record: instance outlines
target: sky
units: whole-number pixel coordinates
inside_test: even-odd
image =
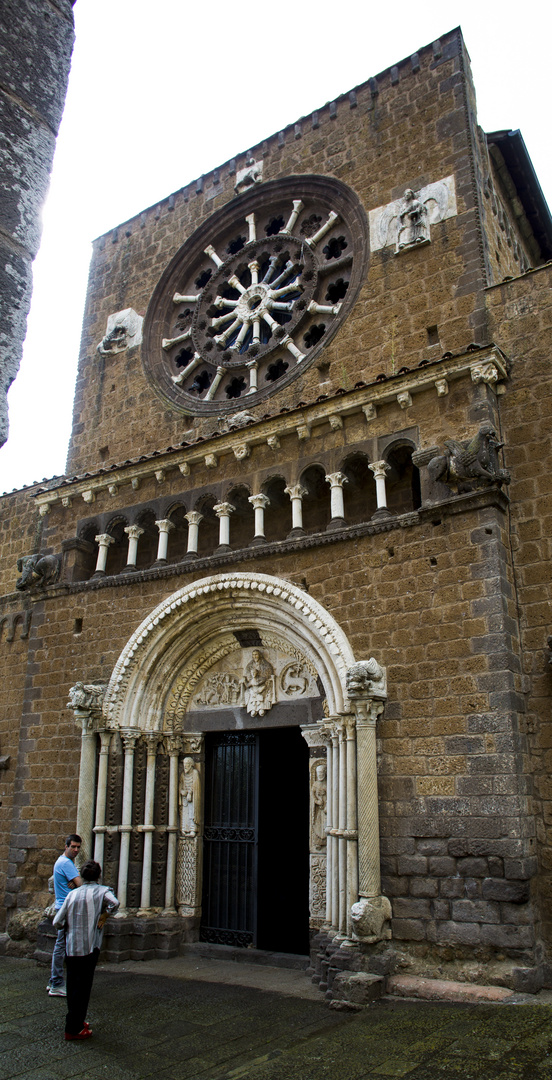
[[[0,454],[0,493],[64,473],[91,245],[91,240],[277,131],[461,25],[471,60],[477,94],[479,122],[486,131],[520,128],[547,201],[552,207],[552,140],[550,136],[549,44],[552,30],[552,5],[474,0],[428,4],[395,0],[395,4],[339,4],[334,0],[279,0],[278,5],[258,0],[210,0],[209,4],[166,0],[77,0],[74,8],[76,35],[66,106],[58,139],[48,199],[44,208],[42,245],[34,265],[34,289],[21,370],[9,393],[10,435]]]

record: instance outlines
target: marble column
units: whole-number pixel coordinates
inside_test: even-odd
[[[339,779],[338,814],[338,856],[339,878],[338,909],[338,932],[346,937],[347,931],[348,913],[347,906],[348,898],[347,881],[347,841],[346,837],[347,819],[347,769],[346,728],[342,720],[338,726]]]
[[[357,752],[359,783],[358,813],[359,853],[359,895],[365,897],[376,897],[380,895],[381,887],[380,868],[378,790],[377,785],[376,730],[376,718],[383,711],[384,703],[372,699],[366,701],[358,700],[353,702],[356,714]]]
[[[167,846],[167,857],[165,895],[165,904],[162,915],[176,915],[175,898],[176,866],[178,823],[178,777],[179,755],[181,747],[181,738],[177,736],[169,736],[166,741],[166,745],[169,758],[169,784],[168,807]]]
[[[135,746],[140,734],[138,730],[123,730],[121,736],[124,752],[123,796],[121,824],[119,828],[120,834],[120,847],[117,895],[120,902],[120,908],[117,914],[119,917],[126,914],[129,857],[132,826],[133,767]]]
[[[236,508],[228,502],[224,502],[214,505],[213,509],[216,515],[219,519],[219,545],[215,553],[222,553],[230,550],[230,516]]]
[[[343,484],[348,482],[344,473],[340,472],[336,472],[325,476],[326,483],[330,484],[331,492],[331,521],[327,527],[329,530],[343,527],[345,524],[343,491]]]
[[[95,839],[94,850],[94,858],[103,867],[105,835],[105,824],[107,796],[109,752],[113,736],[113,732],[106,730],[99,731],[100,739],[100,748],[97,783],[96,808],[94,832]]]
[[[81,747],[78,788],[76,831],[82,838],[82,845],[79,857],[79,864],[91,858],[93,847],[93,821],[95,794],[96,750],[97,735],[93,727],[93,719],[91,710],[76,708],[74,712],[76,722],[81,725]]]
[[[104,576],[106,567],[108,549],[110,545],[114,543],[114,538],[110,535],[106,533],[95,536],[95,540],[99,546],[95,571],[93,576]]]
[[[247,363],[246,366],[249,372],[249,384],[248,395],[256,392],[258,388],[258,364],[256,360],[252,360]]]
[[[302,513],[302,499],[307,495],[307,490],[299,484],[289,486],[284,489],[286,494],[290,497],[292,508],[292,529],[289,535],[291,538],[304,535]]]
[[[160,739],[159,734],[146,734],[145,739],[147,751],[146,768],[146,779],[144,817],[144,822],[139,828],[144,837],[140,907],[137,914],[143,916],[151,914],[150,908],[151,902],[151,880],[153,835],[155,828],[153,823],[155,784],[156,760],[157,749]]]
[[[264,514],[266,507],[270,505],[268,497],[261,493],[249,497],[248,502],[253,506],[255,515],[255,530],[253,543],[261,543],[265,541],[264,518]]]
[[[174,523],[169,519],[162,519],[155,522],[159,532],[158,547],[156,559],[154,565],[164,564],[167,560],[168,541],[169,531],[174,527]]]
[[[144,530],[140,527],[135,525],[125,527],[124,531],[128,537],[128,547],[126,571],[131,571],[136,568],[138,541]]]
[[[359,893],[358,860],[357,802],[357,772],[355,720],[353,716],[345,722],[347,773],[347,796],[346,827],[347,855],[347,934],[349,938],[352,934],[351,911],[352,905],[357,901]]]
[[[203,519],[203,515],[196,511],[191,511],[185,515],[188,525],[187,555],[196,557],[198,548],[198,542],[199,524]]]
[[[376,492],[377,508],[375,512],[372,516],[372,520],[378,520],[390,516],[390,512],[387,507],[386,486],[385,477],[390,468],[389,464],[383,460],[369,464],[368,467],[373,473],[376,483]]]

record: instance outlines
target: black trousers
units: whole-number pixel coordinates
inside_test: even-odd
[[[76,1035],[82,1031],[84,1025],[96,966],[100,951],[97,947],[92,953],[84,956],[66,956],[66,982],[68,1011],[66,1017],[66,1023],[65,1030],[66,1034]]]

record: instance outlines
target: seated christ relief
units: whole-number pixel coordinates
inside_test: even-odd
[[[214,709],[231,706],[245,709],[250,716],[264,717],[276,703],[305,696],[317,696],[316,674],[311,664],[291,651],[287,656],[274,647],[254,647],[233,651],[213,665],[203,677],[193,697],[193,708]]]

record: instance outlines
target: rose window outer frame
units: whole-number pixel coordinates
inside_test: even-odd
[[[297,175],[259,185],[228,203],[203,222],[171,260],[154,291],[144,322],[143,363],[148,380],[165,403],[186,415],[213,415],[250,408],[288,385],[309,368],[333,337],[354,305],[366,273],[368,258],[368,228],[365,214],[357,195],[340,180],[312,175]]]

